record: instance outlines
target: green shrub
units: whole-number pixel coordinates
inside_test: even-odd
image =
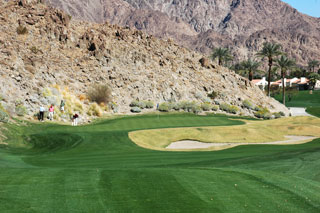
[[[142,110],[138,107],[132,107],[130,111],[134,113],[140,113],[141,111]]]
[[[99,84],[97,85],[93,85],[89,91],[87,92],[87,96],[91,102],[95,102],[99,104],[104,103],[106,106],[111,100],[111,90],[107,85],[103,84]]]
[[[23,35],[28,33],[28,31],[26,27],[19,25],[16,30],[16,31],[19,35]]]
[[[248,100],[244,100],[243,103],[242,103],[245,108],[253,110],[251,109],[254,109],[254,105]]]
[[[17,107],[16,105],[15,111],[18,116],[23,116],[27,114],[27,110],[25,106],[23,105],[18,105]]]
[[[210,111],[211,110],[213,106],[209,103],[202,103],[201,105],[201,109],[204,111]]]
[[[7,123],[8,123],[9,119],[9,115],[4,111],[0,109],[0,122]]]
[[[279,112],[281,116],[285,116],[285,113],[281,111]]]
[[[169,112],[170,111],[169,104],[165,102],[163,104],[162,102],[159,106],[159,111],[164,112]]]

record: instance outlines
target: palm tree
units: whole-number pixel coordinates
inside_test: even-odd
[[[269,68],[268,75],[268,95],[270,98],[270,93],[271,77],[272,67],[274,59],[274,57],[281,55],[283,53],[279,50],[281,50],[281,45],[272,43],[270,43],[267,42],[263,44],[263,47],[261,51],[257,53],[257,56],[264,58],[267,57],[268,59],[268,64]]]
[[[282,101],[285,106],[285,84],[284,79],[286,75],[286,71],[291,68],[295,66],[295,61],[286,57],[287,56],[282,55],[279,59],[276,60],[277,64],[276,66],[280,68],[281,72],[282,84]]]
[[[308,66],[310,70],[310,71],[315,72],[315,68],[319,66],[320,64],[320,62],[316,60],[311,60],[310,62],[309,60]]]
[[[260,62],[258,62],[254,60],[249,59],[246,61],[244,61],[241,63],[243,68],[244,68],[244,70],[248,71],[249,75],[249,80],[252,81],[253,79],[253,73],[258,70],[259,66],[261,65]]]
[[[221,65],[222,65],[223,62],[226,62],[232,60],[233,57],[232,57],[230,52],[229,49],[225,48],[215,48],[213,51],[211,56],[212,60],[216,60],[214,59],[218,58],[218,64]]]

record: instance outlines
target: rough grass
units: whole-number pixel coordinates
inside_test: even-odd
[[[158,150],[167,150],[164,148],[173,142],[184,140],[193,140],[210,143],[256,143],[278,141],[285,140],[285,135],[314,136],[320,137],[320,119],[309,117],[291,117],[289,118],[284,118],[275,120],[259,121],[247,121],[247,125],[216,127],[203,127],[181,128],[167,129],[145,130],[130,132],[129,135],[130,139],[140,146],[146,148]],[[209,148],[205,150],[212,150]]]
[[[144,149],[134,144],[128,137],[128,132],[137,130],[196,126],[200,128],[212,125],[240,125],[244,122],[221,116],[200,116],[184,114],[180,115],[146,115],[105,120],[88,126],[73,127],[50,124],[31,124],[27,126],[6,124],[6,133],[8,146],[0,145],[0,212],[300,212],[320,212],[320,139],[305,144],[288,146],[242,146],[218,152],[164,152]]]

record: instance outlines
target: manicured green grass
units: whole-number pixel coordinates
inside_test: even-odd
[[[0,145],[0,212],[320,212],[320,139],[306,144],[288,146],[264,145],[241,146],[231,149],[215,152],[165,152],[143,149],[128,139],[128,132],[145,129],[199,126],[239,125],[244,123],[224,116],[200,116],[189,114],[178,114],[176,115],[151,115],[128,117],[104,121],[87,126],[76,127],[45,124],[34,124],[26,126],[6,126],[10,130],[7,133],[9,146]]]
[[[305,108],[313,106],[313,107],[318,106],[316,107],[320,107],[320,90],[316,91],[313,91],[313,94],[309,94],[309,91],[299,91],[298,94],[293,96],[291,101],[289,101],[287,95],[286,98],[286,106],[289,107],[305,107]],[[281,94],[274,97],[280,102],[282,102],[282,95]]]

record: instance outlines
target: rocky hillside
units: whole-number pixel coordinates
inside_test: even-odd
[[[216,104],[225,102],[240,107],[243,114],[252,114],[253,112],[242,108],[242,102],[247,99],[252,101],[256,105],[260,105],[268,108],[272,111],[279,111],[288,112],[286,108],[274,100],[265,96],[263,92],[248,81],[225,68],[212,64],[200,54],[178,46],[170,40],[166,41],[145,34],[135,29],[123,28],[108,24],[94,24],[74,20],[64,12],[51,8],[41,3],[28,3],[24,1],[8,1],[0,0],[0,73],[0,102],[5,109],[13,113],[18,105],[24,105],[30,114],[37,112],[40,105],[47,105],[51,103],[59,104],[59,99],[63,98],[76,103],[69,110],[70,114],[76,111],[85,111],[82,104],[92,106],[86,99],[85,94],[92,85],[100,83],[107,83],[112,88],[112,97],[119,111],[129,113],[129,104],[134,100],[150,100],[156,103],[167,101],[195,100],[199,102],[204,101],[209,93],[216,92],[217,96],[215,100]]]
[[[309,59],[320,59],[320,18],[315,18],[302,14],[287,4],[279,0],[227,0],[223,1],[211,0],[107,0],[95,0],[91,1],[83,0],[74,1],[60,0],[46,0],[48,4],[64,10],[76,18],[84,20],[102,23],[106,21],[123,26],[130,26],[161,38],[172,38],[180,44],[195,50],[208,54],[212,48],[222,46],[232,49],[237,59],[242,59],[253,56],[256,51],[261,47],[263,42],[268,41],[277,42],[283,45],[283,49],[301,65],[306,65]]]

